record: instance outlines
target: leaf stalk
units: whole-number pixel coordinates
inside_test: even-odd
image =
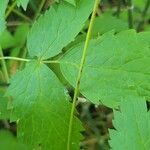
[[[4,76],[7,83],[9,83],[9,77],[7,69],[6,63],[4,59],[1,59],[1,63]],[[0,57],[4,58],[3,57],[3,52],[1,46],[0,47]]]
[[[140,31],[142,29],[143,25],[145,22],[146,15],[148,10],[150,6],[150,0],[147,0],[147,1],[145,5],[144,9],[141,16],[141,20],[138,25],[137,27],[137,31]]]
[[[92,15],[89,26],[87,34],[85,43],[83,51],[81,60],[78,74],[77,78],[76,83],[74,94],[72,106],[71,111],[69,125],[68,133],[67,146],[67,150],[71,150],[71,138],[73,126],[73,121],[75,110],[77,97],[79,92],[80,83],[82,75],[85,62],[86,58],[87,51],[89,44],[91,36],[93,24],[94,22],[96,12],[99,2],[99,0],[95,0],[95,2]]]
[[[133,10],[134,8],[132,0],[128,0],[128,20],[129,28],[132,29],[133,27]]]
[[[17,0],[15,0],[12,4],[8,9],[5,15],[5,18],[6,20],[11,13],[17,4]]]

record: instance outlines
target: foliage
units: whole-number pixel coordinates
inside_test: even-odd
[[[26,10],[29,0],[17,0],[17,4],[18,6],[22,6],[24,10]]]
[[[1,34],[5,28],[5,11],[7,6],[8,0],[4,0],[1,2],[0,9],[1,13],[0,14],[0,36]]]
[[[133,30],[127,30],[120,33],[116,35],[112,32],[107,33],[103,35],[99,38],[95,40],[91,41],[91,44],[88,51],[86,63],[84,67],[84,71],[82,76],[82,80],[80,88],[80,92],[88,99],[97,104],[101,102],[105,105],[114,108],[118,106],[121,99],[129,95],[134,95],[132,96],[140,95],[147,96],[147,99],[149,99],[149,92],[147,91],[149,88],[149,84],[150,79],[148,75],[149,73],[149,47],[150,43],[149,39],[150,33],[137,33]],[[62,72],[68,81],[74,86],[75,84],[77,74],[79,67],[79,61],[77,61],[81,59],[81,54],[83,47],[84,43],[80,43],[72,47],[67,53],[62,56],[61,60],[61,68]]]
[[[140,150],[144,149],[146,150],[150,149],[150,128],[150,113],[148,112],[147,111],[147,107],[145,102],[143,98],[135,97],[130,97],[127,99],[122,101],[120,106],[121,112],[117,111],[114,111],[115,119],[113,122],[114,125],[116,130],[110,130],[110,138],[112,139],[110,142],[110,146],[115,150],[125,149]]]
[[[76,1],[74,0],[64,0],[73,5],[76,5]]]
[[[71,7],[68,3],[62,2],[61,1],[59,5],[56,5],[52,7],[41,17],[39,19],[33,26],[28,36],[27,43],[29,54],[32,57],[36,56],[42,60],[47,59],[56,55],[61,52],[61,49],[67,45],[69,43],[74,40],[75,37],[80,31],[84,25],[84,23],[87,19],[89,15],[92,10],[93,2],[89,0],[88,0],[88,4],[86,0],[81,0],[76,7],[72,6]],[[45,40],[44,41],[41,45],[41,40]],[[82,15],[82,18],[79,18],[80,15]],[[69,16],[67,15],[70,14]],[[37,36],[40,35],[42,36]]]
[[[6,150],[7,149],[18,150],[22,149],[23,150],[28,150],[29,147],[26,146],[20,142],[15,139],[12,134],[6,131],[2,131],[4,130],[0,131],[0,144],[2,149]]]
[[[20,0],[9,2],[5,0],[0,4],[0,55],[1,62],[0,83],[2,91],[0,87],[0,118],[5,125],[7,129],[11,130],[10,123],[15,123],[17,137],[13,137],[8,131],[0,131],[0,146],[4,149],[10,149],[10,145],[14,149],[27,149],[60,150],[64,149],[71,150],[77,150],[81,148],[81,142],[85,137],[80,133],[84,131],[80,118],[81,114],[76,109],[76,96],[80,99],[85,99],[95,105],[103,105],[112,109],[114,116],[113,124],[115,129],[109,129],[110,140],[109,143],[110,147],[115,150],[123,150],[127,149],[138,150],[150,150],[150,135],[149,131],[150,125],[150,119],[149,112],[146,106],[146,100],[149,105],[150,93],[150,31],[139,32],[139,31],[148,29],[147,14],[150,3],[139,0],[133,0],[136,10],[131,8],[132,4],[127,1],[125,5],[117,3],[117,11],[109,7],[107,2],[100,3],[101,6],[106,3],[109,10],[103,12],[103,8],[97,7],[99,0],[57,0],[50,4],[46,1],[41,1],[37,9],[34,0]],[[19,24],[15,27],[9,27],[9,21],[14,20],[15,17],[11,14],[12,12],[28,22]],[[127,11],[120,11],[122,5],[127,7]],[[6,78],[7,74],[11,75],[10,84]],[[101,137],[93,128],[96,133],[98,141],[101,141]],[[76,95],[72,99],[71,88]],[[18,7],[22,6],[24,10],[15,8],[16,4]],[[38,17],[39,12],[43,13]],[[7,4],[12,5],[7,8]],[[5,16],[5,12],[10,18]],[[34,18],[34,23],[30,19]],[[8,22],[6,27],[6,18]],[[100,147],[101,149],[101,142],[99,142]]]

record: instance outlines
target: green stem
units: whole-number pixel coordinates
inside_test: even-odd
[[[6,83],[9,84],[9,77],[7,69],[5,60],[1,60],[1,63],[2,69]],[[7,120],[2,120],[2,121],[4,124],[6,128],[6,129],[10,129],[10,126]],[[1,46],[0,47],[0,57],[4,57],[3,54],[3,52]],[[9,101],[10,103],[10,98]]]
[[[4,56],[0,57],[0,60],[13,60],[25,62],[29,62],[33,59],[28,59],[16,57],[11,57],[9,56],[3,57]],[[55,64],[60,64],[60,62],[56,60],[57,61],[53,60],[47,60],[49,61],[45,60],[42,60],[41,62],[46,64],[50,64],[53,63],[51,64],[57,63]],[[66,63],[67,63],[67,62],[66,61]],[[69,62],[68,61],[68,63],[69,63]]]
[[[32,0],[30,0],[29,3],[30,6],[34,13],[35,12],[37,11],[37,7],[34,1]]]
[[[25,20],[31,23],[32,23],[32,20],[28,17],[22,13],[17,10],[13,9],[12,12],[13,12]],[[8,8],[10,8],[9,5]]]
[[[86,58],[87,51],[89,44],[91,36],[92,29],[95,17],[96,12],[99,2],[99,0],[95,0],[95,2],[92,15],[90,22],[89,27],[87,34],[85,43],[83,51],[81,60],[78,74],[76,82],[75,91],[74,90],[75,94],[74,92],[73,102],[71,110],[69,125],[68,133],[67,146],[67,150],[70,150],[71,148],[71,138],[73,126],[73,121],[75,110],[77,97],[79,92],[80,82],[82,75],[84,65]]]
[[[117,11],[117,17],[119,18],[121,10],[121,0],[118,0]]]
[[[45,3],[45,0],[41,0],[41,2],[35,16],[34,20],[36,20],[38,17]]]
[[[8,9],[5,15],[5,19],[8,17],[13,10],[17,4],[17,0],[15,0],[12,4]]]
[[[22,58],[14,57],[8,57],[10,56],[4,57],[1,55],[3,57],[0,57],[0,60],[3,60],[1,61],[6,60],[11,60],[22,61],[29,62],[31,60]]]
[[[23,50],[22,58],[25,59],[27,54],[27,49],[25,47]],[[22,61],[19,66],[19,69],[22,69],[24,67],[25,63],[26,62]]]
[[[147,0],[146,4],[141,16],[141,20],[138,25],[137,30],[138,31],[140,31],[145,21],[145,18],[148,10],[150,6],[150,0]]]
[[[132,29],[133,27],[133,5],[132,0],[128,0],[128,20],[129,28]]]
[[[1,62],[3,72],[6,82],[9,83],[9,77],[6,65],[6,61],[5,63],[4,59],[2,59]],[[0,47],[0,57],[4,57],[3,54],[1,46]]]
[[[9,83],[9,77],[7,69],[5,60],[3,60],[5,59],[1,60],[2,69],[5,77],[6,82]],[[13,3],[6,13],[5,18],[7,18],[16,5],[17,3],[17,1],[14,1]],[[0,57],[4,57],[3,52],[1,46],[0,47]]]
[[[81,67],[76,64],[77,63],[66,62],[68,61],[63,62],[56,60],[42,60],[39,62],[46,64],[66,64],[74,66],[77,68]],[[25,62],[29,62],[33,60],[34,59],[28,59],[16,57],[5,56],[7,57],[0,57],[0,60],[12,60]]]
[[[10,21],[12,22],[7,22],[7,26],[9,27],[14,26],[19,26],[25,23],[25,22],[17,21]],[[31,24],[26,22],[27,23],[25,24],[31,25]]]
[[[43,61],[45,60],[41,61],[46,64],[52,64],[50,63],[55,64],[60,64],[60,62],[56,60],[57,61],[53,60],[49,61]]]

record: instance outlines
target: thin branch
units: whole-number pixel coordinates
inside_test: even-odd
[[[99,2],[99,0],[95,0],[95,2],[92,15],[90,22],[89,28],[87,34],[85,43],[83,51],[81,60],[80,65],[80,66],[76,82],[75,91],[74,90],[75,94],[74,92],[73,102],[71,110],[69,125],[68,133],[67,146],[67,150],[70,150],[71,148],[71,138],[73,126],[73,121],[75,110],[77,97],[78,95],[80,85],[80,81],[81,79],[84,66],[84,65],[86,58],[87,51],[89,44],[91,36],[92,29],[95,17],[96,12]]]
[[[53,60],[55,61],[51,60],[48,61],[44,60],[43,60],[42,62],[46,64],[51,64],[52,63],[59,64],[60,62],[56,60],[57,61]]]
[[[32,20],[27,16],[17,10],[13,9],[12,12],[13,12],[22,18],[30,23],[32,23]],[[10,8],[10,6],[7,7]]]
[[[3,59],[1,59],[1,63],[4,76],[7,83],[9,83],[9,77],[7,69],[5,60]],[[4,58],[3,52],[1,46],[0,47],[0,57],[3,58]]]
[[[33,60],[34,59],[28,59],[16,57],[6,56],[4,57],[0,57],[0,60],[12,60],[24,62],[29,62]],[[61,62],[56,60],[57,61],[53,60],[42,60],[41,62],[46,64],[50,64],[53,63],[54,64],[55,63],[60,64]],[[66,62],[62,62],[63,63],[67,63],[71,64],[72,63]]]
[[[121,0],[118,0],[117,9],[117,17],[119,18],[121,10]]]
[[[25,59],[27,54],[27,48],[25,46],[23,49],[22,58]],[[19,66],[19,69],[22,69],[24,67],[25,63],[26,62],[22,61]]]
[[[8,71],[6,65],[6,63],[4,59],[2,59],[1,62],[2,68],[6,82],[9,83],[9,78]],[[9,16],[12,11],[17,4],[17,1],[14,1],[10,7],[8,9],[5,15],[5,19]],[[4,57],[4,56],[1,46],[0,47],[0,57]]]
[[[133,11],[134,7],[132,1],[133,0],[128,0],[128,20],[129,28],[132,29],[133,27]]]
[[[147,0],[146,4],[145,5],[144,9],[141,16],[141,20],[138,25],[137,27],[137,31],[140,31],[145,21],[146,15],[148,10],[150,6],[150,0]]]
[[[8,17],[16,6],[17,4],[17,0],[15,0],[12,4],[8,9],[5,15],[5,19],[9,18]]]
[[[10,21],[12,22],[7,22],[7,26],[9,27],[14,26],[19,26],[23,24],[26,24],[31,25],[31,23],[27,22],[15,21]]]
[[[28,59],[27,59],[15,57],[8,57],[10,56],[5,57],[1,56],[3,57],[0,57],[0,60],[10,60],[23,61],[28,62],[32,60]]]
[[[34,19],[35,21],[37,19],[45,3],[45,0],[41,0],[41,2],[35,16]]]

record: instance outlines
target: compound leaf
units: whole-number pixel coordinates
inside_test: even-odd
[[[150,85],[150,51],[149,47],[150,43],[150,33],[141,33],[137,34],[134,30],[128,30],[119,33],[115,35],[111,32],[105,34],[101,37],[95,40],[92,40],[89,47],[86,62],[84,67],[83,74],[81,81],[80,92],[88,99],[97,104],[101,101],[104,104],[110,107],[117,107],[119,104],[121,99],[126,98],[126,96],[131,95],[147,96],[147,98],[150,98],[150,91],[149,93]],[[74,46],[65,54],[64,54],[60,60],[62,72],[67,80],[75,87],[76,76],[78,71],[81,58],[82,51],[84,43],[81,43]]]
[[[56,55],[57,54],[62,50],[62,48],[72,41],[73,41],[75,37],[81,30],[84,25],[84,23],[87,19],[90,14],[91,13],[94,2],[93,0],[79,0],[76,7],[73,6],[63,1],[62,3],[62,1],[58,4],[56,4],[52,7],[42,16],[39,19],[33,26],[30,33],[29,34],[27,42],[28,52],[29,50],[29,55],[32,57],[36,56],[43,59],[46,59]]]
[[[123,100],[120,107],[121,111],[114,111],[114,119],[113,123],[116,130],[112,129],[110,131],[110,136],[111,140],[109,142],[112,149],[113,150],[122,150],[126,149],[131,150],[146,150],[150,149],[150,112],[147,112],[147,109],[145,99],[137,97],[130,97],[126,100]]]
[[[0,3],[0,36],[3,31],[4,31],[5,27],[5,12],[8,2],[8,0],[2,0]]]
[[[12,78],[10,87],[8,88],[7,95],[13,96],[14,112],[15,116],[17,116],[19,120],[18,123],[18,138],[24,141],[23,142],[32,146],[32,148],[36,148],[40,145],[44,149],[50,149],[57,150],[66,149],[66,144],[68,133],[69,121],[71,109],[71,105],[68,100],[69,98],[65,92],[64,88],[55,75],[46,65],[39,62],[34,61],[29,63],[28,63],[24,70],[20,71]],[[80,130],[82,129],[78,120],[75,117],[74,120],[75,123],[72,135],[72,144],[71,149],[79,149],[79,142],[81,139]]]

